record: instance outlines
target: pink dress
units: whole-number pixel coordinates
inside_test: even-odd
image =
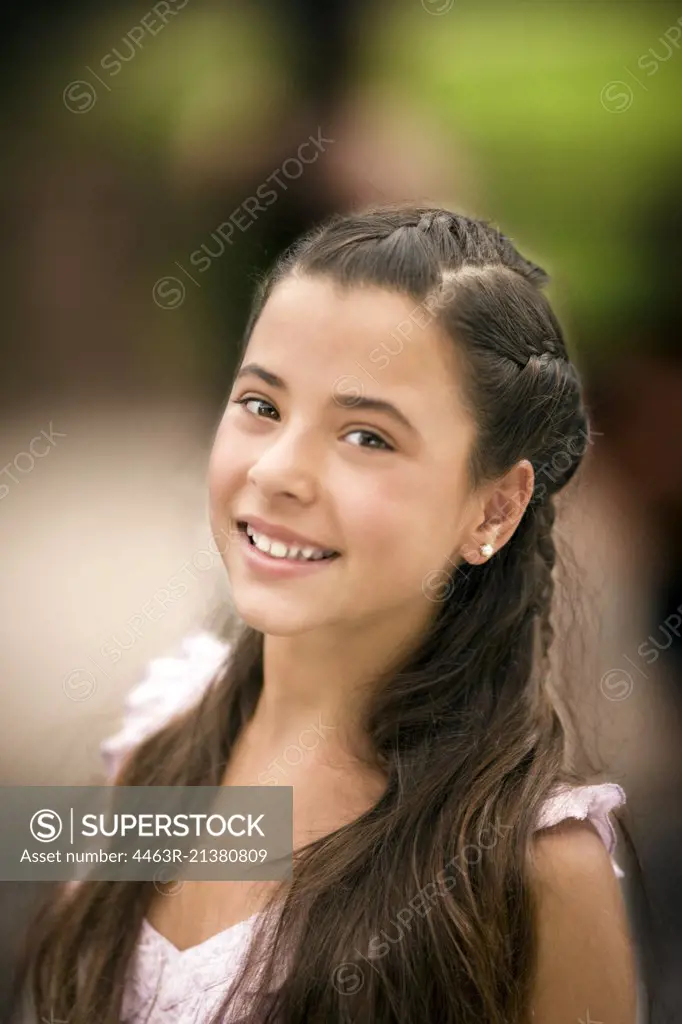
[[[206,1020],[222,1001],[248,944],[249,935],[259,915],[255,915],[226,929],[197,945],[180,951],[145,919],[127,973],[121,1019],[124,1024],[190,1024]],[[196,702],[230,647],[211,634],[204,632],[185,638],[181,657],[159,657],[151,661],[146,678],[132,689],[126,699],[123,725],[119,732],[104,741],[101,748],[109,777],[113,777],[124,754],[182,710]],[[623,789],[616,784],[606,783],[558,790],[545,804],[538,821],[538,828],[551,826],[566,818],[590,819],[611,855],[616,847],[616,834],[608,814],[626,801]],[[623,874],[612,856],[613,868],[620,878]]]

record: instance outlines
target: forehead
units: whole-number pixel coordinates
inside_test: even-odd
[[[290,277],[275,287],[254,327],[248,346],[248,359],[259,362],[278,375],[295,391],[299,385],[308,391],[329,392],[340,378],[357,378],[366,394],[400,403],[413,422],[448,416],[460,423],[469,421],[461,399],[462,374],[455,344],[424,308],[411,297],[374,286],[343,288],[325,278]]]

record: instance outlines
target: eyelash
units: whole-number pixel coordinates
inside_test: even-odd
[[[396,451],[381,435],[371,431],[359,428],[356,430],[348,432],[364,434],[370,437],[376,438],[382,442],[382,447],[377,447],[370,445],[356,445],[356,447],[373,449],[375,450]],[[246,394],[243,398],[230,400],[232,404],[244,406],[249,402],[255,401],[260,402],[274,409],[271,403],[266,400],[256,396]],[[259,416],[249,413],[257,418],[268,418]]]

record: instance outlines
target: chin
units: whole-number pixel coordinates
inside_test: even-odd
[[[302,607],[298,610],[292,603],[291,598],[270,599],[262,594],[249,597],[244,593],[239,593],[239,588],[234,588],[232,596],[234,609],[242,621],[252,628],[264,634],[275,636],[293,636],[307,632],[321,624],[315,617],[313,612]]]

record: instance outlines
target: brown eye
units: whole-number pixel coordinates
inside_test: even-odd
[[[395,449],[379,435],[369,430],[358,429],[350,432],[347,436],[351,436],[351,434],[359,434],[379,442],[379,446],[372,444],[359,444],[358,447],[377,448],[380,450],[394,451]]]
[[[247,407],[249,403],[255,402],[268,407],[271,410],[277,412],[271,404],[264,399],[253,396],[244,396],[243,398],[234,400],[234,404]],[[256,413],[247,410],[249,413],[257,418],[271,418],[260,416]]]

